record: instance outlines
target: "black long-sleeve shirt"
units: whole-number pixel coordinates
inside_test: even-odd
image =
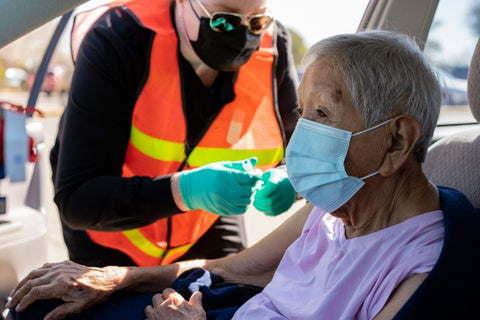
[[[59,208],[62,222],[72,229],[110,230],[114,231],[134,228],[149,224],[159,219],[180,213],[173,200],[170,187],[170,175],[156,179],[140,176],[128,178],[120,177],[129,139],[133,108],[149,73],[149,58],[152,41],[155,35],[153,31],[142,26],[124,9],[119,7],[110,10],[100,18],[86,35],[78,53],[67,106],[60,122],[57,138],[50,155],[55,191],[54,199]],[[188,139],[190,143],[196,140],[204,129],[212,115],[235,97],[233,90],[236,72],[220,72],[212,87],[205,88],[189,63],[179,54],[184,88],[186,95]],[[295,127],[297,102],[296,97],[297,77],[291,53],[288,32],[278,23],[278,31],[276,40],[278,55],[275,73],[279,110],[287,139]]]

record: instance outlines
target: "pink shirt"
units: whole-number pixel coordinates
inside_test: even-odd
[[[345,238],[343,224],[341,220],[314,208],[308,217],[301,236],[288,248],[277,269],[272,280],[261,293],[253,297],[236,312],[233,319],[300,319],[304,320],[335,319],[373,319],[383,307],[393,290],[405,279],[417,273],[429,272],[437,261],[443,244],[444,232],[442,211],[434,211],[419,215],[395,225],[371,234],[350,239]]]

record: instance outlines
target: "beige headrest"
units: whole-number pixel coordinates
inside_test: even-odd
[[[472,57],[468,75],[468,96],[471,109],[472,113],[477,121],[480,122],[480,39],[479,39]]]

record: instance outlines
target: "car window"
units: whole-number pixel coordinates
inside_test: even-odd
[[[480,2],[472,0],[441,0],[436,11],[432,25],[426,42],[424,51],[432,65],[437,69],[442,81],[442,107],[438,125],[471,123],[476,121],[470,111],[467,95],[467,80],[468,68],[477,40],[480,35]]]

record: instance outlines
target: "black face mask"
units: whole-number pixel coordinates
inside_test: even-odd
[[[211,68],[220,71],[235,71],[242,65],[246,63],[253,53],[259,47],[261,39],[261,35],[255,35],[249,32],[247,27],[243,25],[238,26],[236,29],[228,32],[217,32],[211,29],[209,18],[201,17],[198,37],[197,41],[190,41],[194,50],[200,59]]]

